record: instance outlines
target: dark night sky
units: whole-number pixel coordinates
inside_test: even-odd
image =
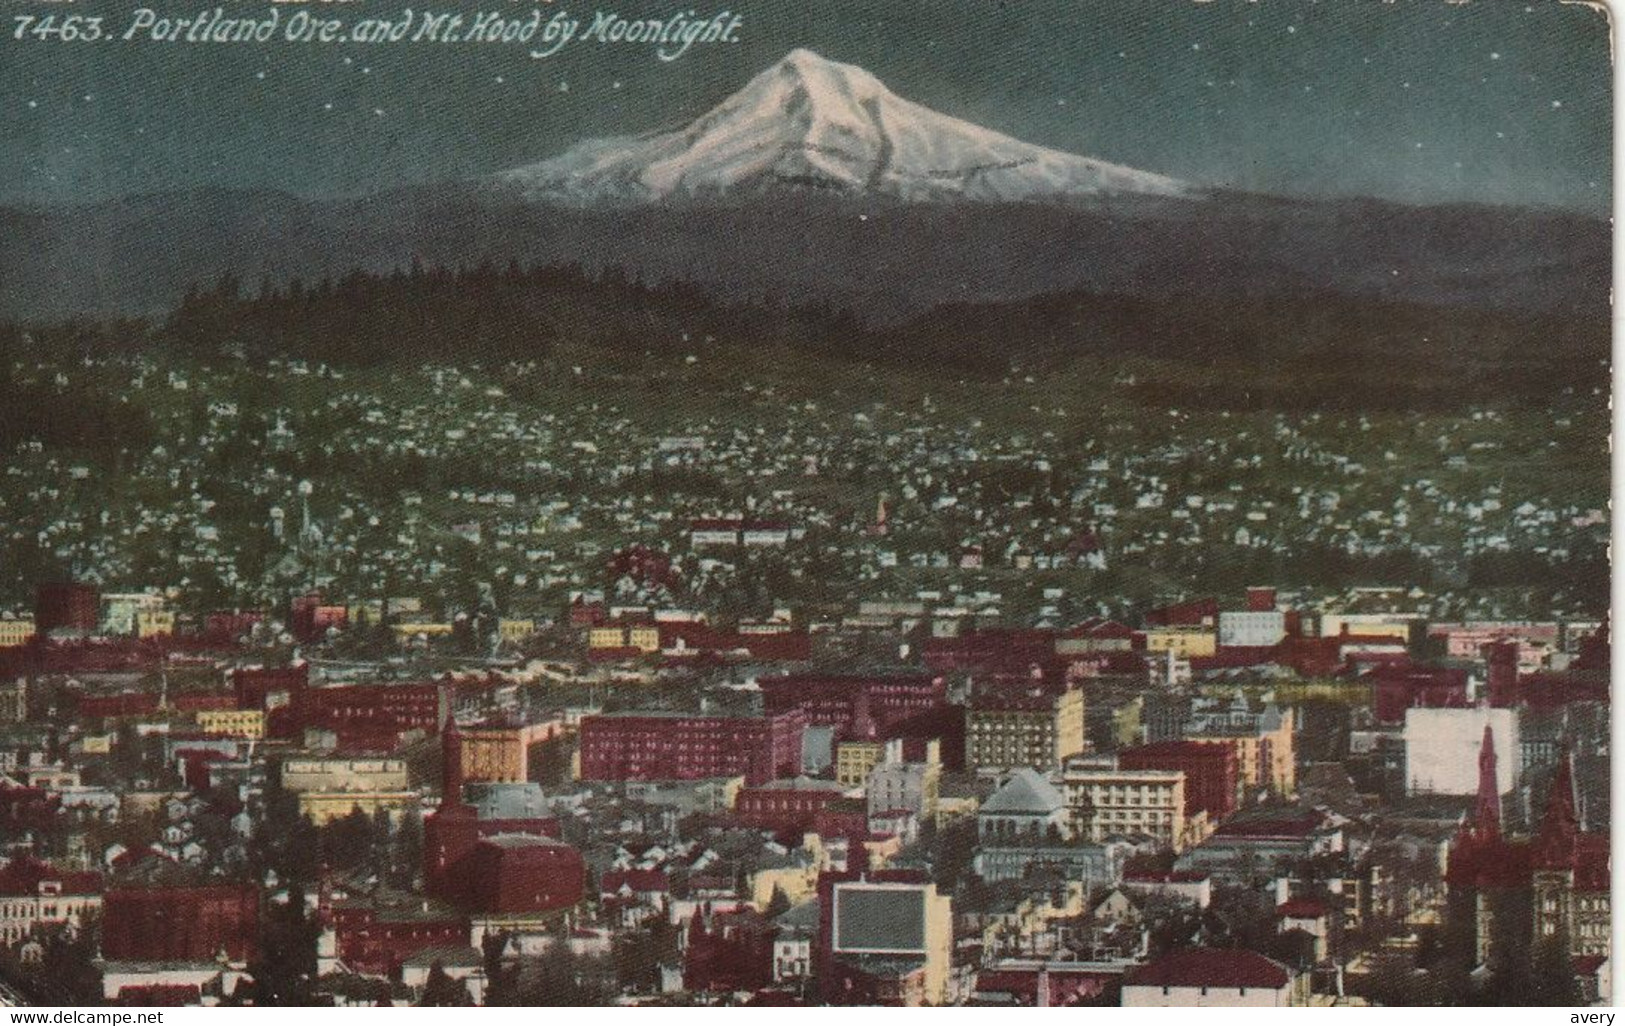
[[[1398,0],[1215,0],[1206,4],[1165,0],[857,2],[853,0],[736,0],[744,21],[739,44],[697,47],[678,61],[662,64],[643,46],[577,45],[543,61],[516,46],[216,45],[15,41],[8,23],[0,50],[0,202],[76,201],[205,184],[266,187],[319,196],[492,171],[552,155],[579,138],[673,127],[701,113],[796,45],[866,67],[904,97],[1026,140],[1210,184],[1303,195],[1362,194],[1419,202],[1458,200],[1567,206],[1604,213],[1610,190],[1610,79],[1606,19],[1592,8],[1546,0]],[[367,0],[349,5],[314,5],[354,17],[390,15],[405,6],[528,13],[530,3],[499,0]],[[633,0],[603,0],[599,8],[638,17],[723,9]],[[78,0],[74,13],[99,14],[120,34],[136,4]],[[164,14],[185,18],[214,5],[212,0],[147,0]],[[263,15],[266,5],[222,0],[231,14]],[[588,17],[591,6],[560,0],[542,8]],[[7,13],[65,8],[12,4]]]

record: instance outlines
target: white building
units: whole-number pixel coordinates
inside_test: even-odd
[[[1074,834],[1096,844],[1116,836],[1142,835],[1153,838],[1158,844],[1180,852],[1187,845],[1187,824],[1184,807],[1185,774],[1178,770],[1126,770],[1115,767],[1115,756],[1104,762],[1086,758],[1069,760],[1060,775],[1059,786],[1074,819]]]
[[[866,806],[869,817],[897,811],[909,811],[922,820],[936,817],[941,771],[940,763],[931,751],[926,762],[910,763],[902,762],[900,741],[888,742],[885,759],[872,770],[866,781]]]
[[[97,873],[77,871],[61,871],[38,861],[23,859],[5,864],[0,870],[0,944],[13,944],[27,937],[38,927],[65,927],[76,933],[84,916],[98,914],[102,906],[101,879]]]
[[[1222,611],[1219,616],[1218,633],[1218,645],[1222,647],[1266,647],[1278,644],[1286,635],[1285,612],[1278,610],[1265,611]]]
[[[775,982],[797,981],[810,977],[814,940],[818,930],[820,909],[816,901],[810,901],[785,912],[774,921],[779,930],[775,938],[773,976]]]
[[[1412,708],[1406,710],[1404,733],[1407,794],[1473,795],[1478,790],[1479,756],[1487,726],[1492,732],[1496,756],[1496,782],[1501,795],[1509,794],[1516,785],[1520,759],[1519,720],[1516,710],[1491,708]]]
[[[1070,839],[1072,832],[1072,817],[1064,795],[1045,777],[1029,767],[1022,767],[1015,770],[997,791],[984,802],[978,811],[978,835],[984,844],[1023,844],[1039,845]]]

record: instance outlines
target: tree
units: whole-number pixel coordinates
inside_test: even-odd
[[[374,822],[358,807],[345,817],[328,823],[321,831],[321,847],[325,864],[344,870],[354,869],[366,865],[374,854],[375,838]]]
[[[610,996],[608,980],[613,978],[613,967],[605,965],[603,958],[587,958],[570,951],[565,940],[560,940],[539,961],[533,974],[524,979],[519,988],[519,1004],[527,1006],[593,1006],[605,1004]]]
[[[282,880],[307,885],[315,881],[320,856],[321,834],[299,810],[297,795],[278,787],[267,788],[256,836],[259,841],[252,849],[257,857],[257,869],[261,872],[272,871]]]
[[[487,980],[484,1004],[488,1006],[503,1006],[513,1004],[515,996],[517,969],[507,967],[505,957],[511,938],[507,932],[487,932],[482,939],[483,965]]]
[[[764,911],[765,918],[773,919],[788,911],[792,907],[789,897],[779,885],[775,884],[772,895]]]
[[[321,930],[320,924],[306,915],[304,889],[296,884],[288,887],[286,903],[272,903],[262,920],[256,957],[249,963],[248,971],[254,982],[254,1001],[259,1006],[301,1006],[310,1004],[317,972],[316,946]]]
[[[73,933],[58,932],[47,941],[36,979],[44,986],[55,1001],[94,1004],[101,999],[101,987],[98,979],[102,972],[96,964],[99,950],[100,923],[96,915],[88,915],[81,920],[79,930]]]
[[[402,819],[400,827],[393,834],[390,841],[390,862],[386,871],[387,878],[396,886],[404,890],[410,890],[422,865],[423,853],[423,834],[421,817],[415,812],[410,812]]]
[[[1532,896],[1529,887],[1492,888],[1485,892],[1490,915],[1490,941],[1486,967],[1489,971],[1488,983],[1480,997],[1489,1005],[1519,1005],[1528,1004],[1533,987],[1531,926],[1533,919]]]
[[[1544,937],[1536,944],[1528,1004],[1543,1007],[1575,1006],[1583,1004],[1583,997],[1573,962],[1563,936],[1560,932],[1557,936]]]
[[[570,766],[570,743],[564,737],[554,737],[531,746],[528,757],[528,778],[544,785],[555,785],[566,781]]]
[[[437,959],[431,966],[422,995],[418,1003],[419,1007],[467,1007],[473,1004],[465,983],[451,978],[445,971],[441,962]]]

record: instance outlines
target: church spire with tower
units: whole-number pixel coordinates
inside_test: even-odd
[[[1479,758],[1479,777],[1474,832],[1482,839],[1495,840],[1501,837],[1501,806],[1497,775],[1497,758],[1492,727],[1485,725]]]
[[[442,734],[442,804],[460,804],[462,800],[462,739],[454,715],[448,715]]]

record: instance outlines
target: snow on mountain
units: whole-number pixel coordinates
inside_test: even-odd
[[[497,177],[532,198],[580,204],[733,196],[790,187],[828,190],[843,194],[882,194],[908,201],[967,200],[985,202],[1044,200],[1123,194],[1178,196],[1199,192],[1195,187],[1168,177],[1032,145],[934,111],[897,96],[865,69],[824,59],[807,49],[796,49],[688,127],[677,131],[586,141],[549,160],[503,173]]]

